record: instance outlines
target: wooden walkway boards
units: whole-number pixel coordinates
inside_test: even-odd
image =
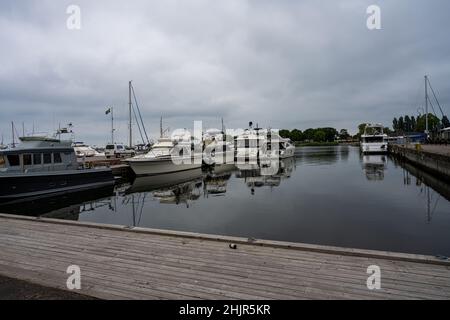
[[[5,215],[0,214],[0,275],[24,280],[52,288],[65,289],[68,276],[66,272],[68,265],[78,265],[81,269],[81,294],[107,299],[364,299],[450,299],[450,263],[433,257],[269,241],[265,241],[138,228],[129,229],[125,227]],[[371,265],[378,265],[381,270],[381,290],[368,290],[366,283],[368,276],[367,267]],[[230,249],[230,243],[237,244],[237,249]]]

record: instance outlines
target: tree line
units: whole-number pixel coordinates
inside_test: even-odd
[[[394,118],[392,123],[394,132],[398,133],[419,132],[424,132],[426,129],[426,115],[421,115],[417,117],[406,115],[398,118]],[[443,128],[450,127],[450,122],[446,115],[440,119],[429,112],[428,117],[429,130],[434,131]]]
[[[322,128],[310,128],[303,131],[296,129],[290,130],[284,129],[279,131],[280,136],[284,138],[288,138],[295,142],[311,141],[316,142],[333,142],[337,139],[341,139],[344,140],[352,138],[351,137],[347,129],[342,129],[338,132],[335,128],[327,127]]]
[[[367,124],[363,122],[363,124],[358,125],[358,133],[354,136],[350,135],[347,129],[338,130],[332,127],[316,128],[309,128],[304,131],[297,129],[290,130],[286,129],[279,130],[280,137],[288,138],[295,142],[333,142],[337,140],[344,140],[359,139],[363,133]],[[424,132],[426,127],[426,115],[414,116],[405,115],[393,119],[392,126],[393,130],[388,127],[384,127],[384,133],[389,134],[397,134],[417,132]],[[430,131],[437,130],[443,128],[450,127],[450,120],[445,116],[441,119],[430,113],[428,116],[429,128]]]

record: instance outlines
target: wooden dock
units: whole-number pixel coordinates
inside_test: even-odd
[[[78,265],[81,269],[81,289],[79,293],[103,299],[359,299],[450,299],[450,262],[435,257],[281,242],[248,239],[139,228],[135,228],[0,214],[0,275],[24,280],[52,288],[66,289],[67,269],[69,265]],[[380,266],[381,273],[381,289],[369,290],[367,286],[367,268],[372,265]],[[236,249],[230,248],[230,244],[236,244]]]

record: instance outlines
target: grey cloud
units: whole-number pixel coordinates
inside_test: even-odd
[[[164,116],[166,124],[172,128],[192,127],[194,120],[204,120],[206,126],[220,126],[220,117],[224,117],[227,127],[243,128],[251,120],[265,126],[302,129],[319,126],[345,127],[354,132],[358,123],[369,121],[382,122],[390,126],[392,117],[407,113],[414,114],[421,103],[422,77],[428,72],[448,113],[450,58],[450,47],[445,38],[450,26],[448,18],[450,3],[444,0],[420,1],[355,1],[267,1],[228,0],[224,1],[193,0],[147,1],[76,1],[82,11],[82,31],[66,30],[66,7],[75,1],[8,1],[0,3],[0,60],[0,131],[8,138],[10,121],[25,122],[29,132],[33,122],[41,130],[50,131],[59,123],[74,122],[78,139],[97,144],[105,143],[109,135],[109,119],[103,114],[107,106],[116,106],[118,134],[126,141],[127,81],[133,80],[145,120],[153,136],[157,135],[160,116]],[[380,4],[382,11],[382,31],[367,31],[365,9],[372,3]]]

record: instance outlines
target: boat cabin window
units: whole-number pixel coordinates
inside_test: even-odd
[[[44,160],[44,164],[51,164],[51,153],[44,153],[43,156]]]
[[[123,146],[119,145],[117,145],[117,150],[123,150],[124,149]]]
[[[59,153],[54,153],[53,155],[54,159],[54,163],[62,163],[62,161],[61,154]]]
[[[24,166],[28,166],[32,165],[32,155],[30,154],[24,154],[23,157],[23,164]]]
[[[19,155],[9,155],[7,156],[8,160],[10,166],[19,166],[20,164],[20,160]]]
[[[383,137],[375,136],[373,137],[366,137],[364,138],[365,142],[370,143],[383,142]]]
[[[34,165],[38,165],[42,164],[42,154],[38,153],[39,154],[33,154],[33,161]]]
[[[107,150],[113,150],[114,149],[114,145],[108,145],[104,148]]]

